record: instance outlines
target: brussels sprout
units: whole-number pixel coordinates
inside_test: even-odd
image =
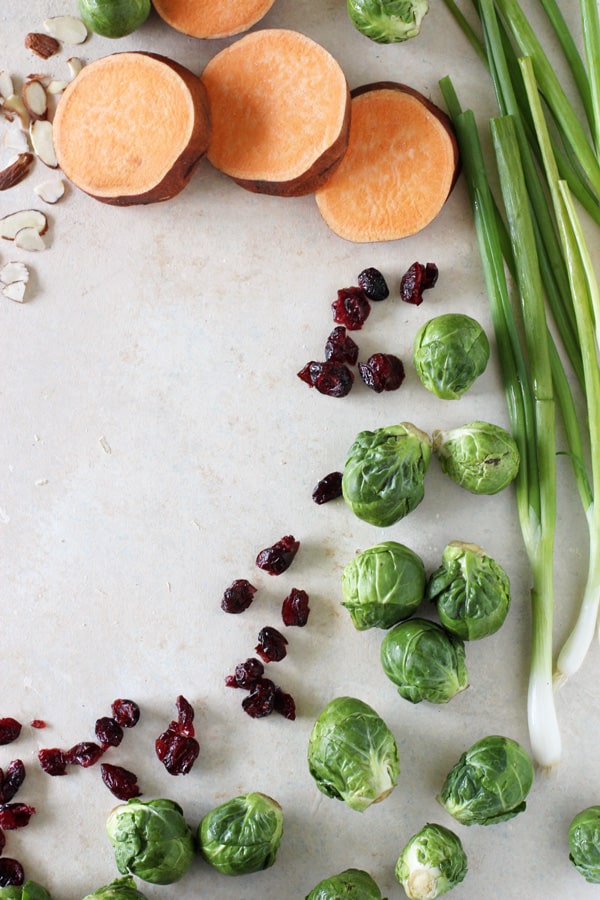
[[[0,887],[0,900],[51,900],[51,895],[46,889],[34,881],[29,880],[20,886],[12,886]]]
[[[190,827],[186,824],[181,807],[174,801],[167,799],[157,799],[145,801],[134,798],[114,808],[107,820],[107,832],[114,849],[117,868],[121,874],[131,873],[144,881],[155,884],[169,884],[177,881],[185,874],[194,857],[194,839]]]
[[[464,825],[488,825],[508,820],[525,810],[527,796],[534,781],[534,768],[531,758],[518,742],[502,736],[492,735],[478,741],[460,757],[458,762],[449,773],[437,799],[450,815]]]
[[[438,624],[429,620],[414,618],[398,624],[386,634],[380,649],[381,664],[386,675],[396,686],[400,695],[415,704],[425,700],[434,703],[446,703],[454,696],[468,687],[468,675],[465,660],[464,644],[460,639],[448,633]]]
[[[405,41],[420,34],[423,17],[429,12],[429,5],[428,0],[347,0],[348,16],[358,31],[375,42],[386,44]]]
[[[88,29],[96,34],[110,38],[119,38],[130,34],[142,25],[149,15],[151,8],[151,0],[78,0],[79,15]]]
[[[520,460],[518,448],[511,434],[500,426],[482,421],[476,421],[447,431],[436,430],[433,434],[433,451],[437,455],[443,472],[459,485],[472,493],[492,495],[502,490],[512,482],[518,473]]]
[[[350,868],[338,874],[329,877],[319,882],[304,899],[307,900],[339,900],[343,898],[347,900],[382,900],[381,891],[368,872],[354,868]]]
[[[127,876],[113,880],[110,884],[100,888],[83,898],[83,900],[147,900],[144,894],[137,890],[135,881],[129,874]]]
[[[464,314],[449,313],[435,317],[421,326],[415,337],[413,349],[413,360],[418,375],[423,385],[438,397],[444,399],[458,399],[467,391],[486,368],[490,354],[490,347],[488,339],[481,325],[475,320]]]
[[[395,867],[395,876],[410,900],[433,900],[447,892],[463,881],[467,873],[467,858],[460,840],[452,831],[440,825],[428,823],[419,832],[412,836],[402,850]]]
[[[270,797],[260,792],[253,792],[230,799],[204,816],[198,829],[198,840],[201,853],[214,868],[227,875],[241,875],[263,870],[274,865],[283,830],[283,813],[280,805]]]
[[[509,579],[504,569],[482,550],[478,545],[456,541],[448,544],[442,554],[442,565],[430,576],[425,593],[426,597],[437,604],[438,615],[443,626],[450,632],[463,640],[474,640],[483,638],[496,632],[504,622],[508,612],[511,600]]]
[[[309,739],[308,752],[309,770],[320,790],[329,797],[345,801],[351,808],[362,812],[372,804],[383,800],[395,787],[400,769],[398,750],[394,736],[378,713],[366,703],[353,697],[338,697],[331,701],[323,710],[315,722]]]
[[[596,805],[587,808],[578,813],[573,819],[569,827],[568,838],[570,852],[569,858],[579,873],[590,883],[600,883],[600,806]]]
[[[413,614],[423,599],[426,579],[424,565],[419,556],[406,546],[393,541],[387,541],[376,545],[362,552],[346,565],[342,573],[342,604],[349,612],[353,623],[357,630],[364,630],[375,627],[387,629]]]
[[[342,491],[345,501],[357,517],[374,525],[382,527],[391,525],[405,516],[422,501],[424,494],[424,476],[431,458],[431,444],[430,437],[409,422],[370,431],[360,432],[349,449],[342,477]]]

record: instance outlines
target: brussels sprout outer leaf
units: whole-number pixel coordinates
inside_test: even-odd
[[[347,900],[382,900],[381,892],[378,886],[370,874],[363,870],[350,868],[337,874],[322,880],[311,890],[304,900],[339,900],[343,898]]]
[[[458,485],[475,494],[493,495],[507,487],[515,478],[519,470],[520,458],[517,444],[510,433],[498,425],[481,421],[475,421],[464,426],[446,431],[433,431],[433,449],[439,461],[443,472],[447,475]]]
[[[423,17],[428,13],[429,7],[428,0],[347,0],[347,7],[349,18],[357,29],[365,36],[376,42],[385,44],[405,41],[420,34]]]
[[[412,615],[423,600],[426,580],[423,562],[417,554],[406,546],[393,541],[387,541],[376,545],[362,552],[346,565],[342,573],[342,605],[348,610],[354,625],[359,631],[375,627],[387,629]]]
[[[151,8],[151,0],[78,0],[79,15],[86,26],[90,31],[108,38],[119,38],[130,34],[142,25],[149,15]]]
[[[450,890],[464,880],[468,869],[467,858],[460,840],[454,832],[440,825],[428,823],[406,843],[398,859],[395,868],[395,877],[402,886],[409,900],[433,900]]]
[[[198,832],[198,837],[201,853],[210,864],[221,872],[228,875],[241,875],[264,870],[274,864],[283,831],[283,814],[280,805],[270,797],[259,792],[252,792],[232,799],[215,808],[202,819]]]
[[[583,810],[575,816],[570,825],[568,834],[569,850],[570,848],[569,858],[579,873],[590,883],[600,883],[600,806],[594,805]]]
[[[437,799],[454,818],[464,825],[486,825],[498,823],[510,819],[526,809],[525,801],[534,781],[534,767],[531,759],[525,750],[515,740],[493,734],[477,742],[461,756],[458,762],[449,773]]]
[[[345,801],[351,808],[362,812],[372,804],[383,800],[395,786],[400,769],[398,750],[394,736],[377,712],[367,704],[353,697],[337,697],[327,705],[316,720],[309,739],[308,752],[309,770],[320,791],[330,797]]]
[[[51,894],[42,886],[35,882],[29,880],[20,886],[8,886],[0,888],[0,900],[51,900]]]
[[[426,700],[433,703],[445,703],[468,686],[468,675],[465,659],[465,649],[462,640],[448,633],[437,623],[424,619],[414,618],[399,624],[386,634],[380,649],[381,664],[386,675],[396,686],[400,695],[411,702],[416,703]]]
[[[413,361],[420,380],[427,389],[442,399],[458,399],[468,390],[485,369],[489,360],[490,348],[488,339],[481,325],[471,317],[463,314],[449,313],[434,318],[424,324],[416,334],[413,347]]]
[[[83,900],[146,900],[145,895],[138,890],[135,882],[132,876],[128,875],[121,878],[115,879],[109,884],[100,888],[83,898]]]

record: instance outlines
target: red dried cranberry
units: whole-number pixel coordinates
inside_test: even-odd
[[[199,754],[200,747],[198,741],[193,737],[187,737],[170,727],[155,740],[155,747],[157,756],[171,776],[188,774]]]
[[[18,886],[23,885],[25,878],[23,867],[17,860],[6,857],[0,858],[0,887],[11,886]]]
[[[312,492],[312,498],[314,502],[320,505],[342,496],[342,482],[343,472],[335,471],[325,476],[317,483]]]
[[[295,720],[296,716],[296,709],[295,702],[291,694],[284,692],[278,685],[275,689],[273,709],[289,720]]]
[[[258,635],[258,643],[255,649],[264,662],[279,661],[283,659],[287,654],[287,650],[286,646],[288,642],[286,638],[276,629],[270,626],[263,627]]]
[[[318,392],[324,395],[339,398],[346,397],[352,388],[354,381],[354,375],[345,364],[334,362],[333,360],[321,362],[313,360],[307,363],[301,371],[297,373],[298,377],[310,386],[316,388]]]
[[[366,385],[377,393],[399,389],[404,380],[405,373],[402,361],[395,355],[383,353],[374,353],[366,363],[359,363],[358,366],[361,377]]]
[[[227,677],[226,684],[231,687],[249,689],[264,675],[264,666],[262,662],[255,658],[248,658],[245,662],[237,664],[233,675]]]
[[[304,590],[293,588],[284,600],[282,606],[282,617],[283,621],[286,626],[304,626],[308,620],[309,610],[309,596]]]
[[[78,743],[65,752],[65,759],[68,765],[76,765],[87,768],[97,763],[102,756],[104,752],[103,748],[94,742],[88,741],[84,741]]]
[[[47,727],[47,723],[44,720],[40,719],[33,719],[30,723],[31,727],[32,727],[36,729],[43,729]]]
[[[120,766],[103,763],[101,765],[101,776],[104,783],[114,796],[121,800],[125,801],[142,795],[137,781],[137,776],[132,772]]]
[[[242,701],[242,707],[245,712],[253,718],[261,718],[269,715],[273,712],[275,699],[276,685],[269,679],[263,678],[254,685],[247,696]]]
[[[123,738],[123,729],[113,717],[99,717],[95,724],[95,735],[97,740],[104,749],[111,747],[115,747],[119,746]]]
[[[245,579],[236,579],[225,591],[221,603],[221,608],[226,612],[236,614],[243,612],[250,606],[257,589]]]
[[[120,726],[124,728],[130,728],[135,726],[139,720],[140,714],[139,706],[133,701],[128,699],[117,699],[112,703],[111,710],[113,717]]]
[[[358,283],[368,298],[374,301],[381,301],[385,299],[389,296],[389,289],[386,280],[380,271],[372,266],[361,271],[358,277]]]
[[[19,758],[10,762],[5,773],[0,768],[0,803],[8,803],[15,795],[23,783],[26,773],[24,763]]]
[[[43,748],[38,753],[38,759],[43,770],[48,774],[54,776],[67,775],[67,760],[64,751],[58,748]]]
[[[9,803],[0,805],[0,827],[4,830],[11,830],[27,826],[32,815],[36,812],[35,808],[23,803]]]
[[[256,564],[260,569],[265,571],[271,575],[279,575],[288,569],[297,553],[301,543],[295,539],[293,535],[286,535],[274,544],[260,551],[256,558]]]
[[[340,363],[347,363],[354,366],[357,362],[359,349],[355,341],[347,334],[347,329],[343,326],[338,326],[332,330],[327,339],[325,346],[325,360]]]
[[[416,305],[420,305],[423,301],[422,291],[433,287],[437,281],[438,275],[438,269],[436,265],[432,263],[422,264],[415,261],[404,274],[401,279],[400,292],[401,299],[406,302]]]
[[[176,705],[178,713],[178,717],[176,725],[176,730],[181,734],[187,737],[195,737],[195,729],[193,724],[194,716],[194,710],[190,702],[184,696],[180,695],[176,699]]]
[[[338,290],[336,299],[332,304],[333,315],[334,321],[352,331],[361,329],[368,317],[370,312],[370,303],[362,287],[354,286]]]
[[[16,740],[20,734],[22,726],[17,720],[11,717],[0,718],[0,745],[6,745]]]

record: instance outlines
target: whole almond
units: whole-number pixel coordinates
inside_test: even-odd
[[[60,44],[58,40],[51,35],[37,32],[31,32],[26,35],[25,42],[25,47],[30,50],[38,56],[44,59],[48,59],[60,50]]]

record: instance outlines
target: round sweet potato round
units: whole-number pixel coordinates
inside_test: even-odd
[[[211,39],[232,36],[246,31],[264,17],[273,4],[274,0],[244,0],[244,2],[223,2],[223,0],[153,0],[153,4],[158,14],[168,25],[185,34],[198,38]]]

